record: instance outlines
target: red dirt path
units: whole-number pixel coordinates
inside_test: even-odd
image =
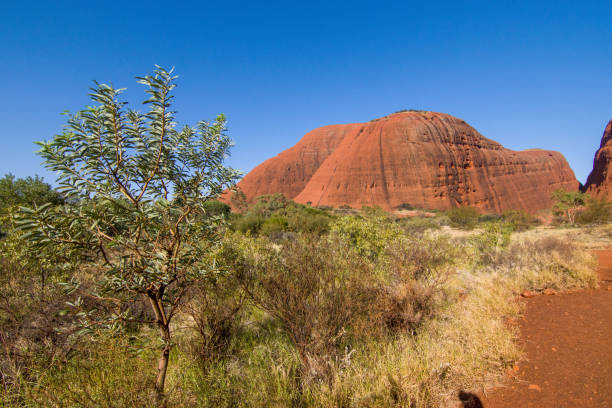
[[[507,408],[524,407],[546,408],[551,407],[612,407],[612,250],[596,251],[599,263],[600,288],[591,290],[585,290],[549,296],[541,295],[526,300],[526,309],[524,317],[519,323],[523,345],[527,359],[519,364],[518,369],[505,385],[490,391],[479,400],[475,396],[464,398],[463,407]]]

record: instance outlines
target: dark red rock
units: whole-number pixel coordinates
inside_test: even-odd
[[[487,212],[499,212],[516,209],[534,212],[551,206],[550,194],[558,188],[577,191],[579,184],[564,157],[558,152],[538,150],[512,151],[494,141],[484,137],[462,120],[446,114],[430,112],[401,112],[361,124],[327,126],[310,132],[295,146],[264,162],[247,175],[238,185],[250,201],[261,194],[282,193],[298,202],[319,205],[339,206],[347,204],[356,209],[364,205],[377,205],[389,210],[407,202],[417,207],[443,210],[462,205],[476,206]]]
[[[527,290],[526,290],[521,293],[521,295],[522,297],[527,298],[531,298],[536,296],[537,294],[534,292]]]
[[[594,196],[612,198],[612,119],[606,127],[601,140],[600,146],[595,155],[593,169],[588,178],[583,190]]]

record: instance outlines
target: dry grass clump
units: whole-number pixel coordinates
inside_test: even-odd
[[[102,334],[98,336],[83,338],[72,346],[72,351],[78,358],[66,356],[62,358],[42,359],[34,358],[30,363],[28,376],[21,377],[19,392],[14,388],[5,388],[0,391],[0,406],[56,407],[127,407],[154,406],[154,396],[150,391],[155,378],[142,374],[149,371],[149,360],[137,354],[127,337],[116,337]]]
[[[596,258],[584,248],[569,239],[552,236],[545,236],[537,239],[518,239],[509,246],[507,250],[500,253],[497,259],[488,266],[503,274],[507,274],[512,277],[515,282],[507,282],[514,288],[515,292],[526,289],[539,290],[546,288],[561,290],[572,288],[595,287],[596,283]]]

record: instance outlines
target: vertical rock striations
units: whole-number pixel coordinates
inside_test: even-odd
[[[386,209],[392,209],[403,203],[425,208],[445,210],[455,206],[470,205],[478,207],[487,212],[500,212],[511,209],[520,209],[531,212],[550,207],[552,191],[561,187],[577,191],[579,184],[565,159],[560,153],[540,150],[514,151],[506,149],[498,143],[484,137],[462,120],[442,113],[409,111],[397,113],[362,124],[338,125],[322,127],[309,133],[295,146],[264,162],[247,175],[239,184],[249,200],[263,194],[282,193],[298,202],[319,205],[339,206],[345,204],[358,208],[364,205],[378,205]]]
[[[600,147],[597,151],[594,158],[593,169],[589,176],[583,190],[592,195],[596,196],[612,198],[612,121],[611,119],[606,127],[600,143]]]

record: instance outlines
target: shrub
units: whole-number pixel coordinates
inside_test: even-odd
[[[268,217],[278,211],[286,208],[291,205],[292,201],[288,199],[282,194],[278,193],[278,194],[265,195],[259,196],[256,200],[255,204],[248,209],[248,213],[254,214],[265,217]]]
[[[587,196],[585,202],[585,207],[578,215],[576,221],[581,224],[603,224],[609,222],[612,214],[612,203],[605,197],[600,198]]]
[[[287,231],[289,226],[289,223],[286,217],[274,214],[263,222],[260,229],[260,233],[264,234],[269,236],[276,233]]]
[[[281,194],[260,196],[257,203],[246,212],[243,217],[234,216],[232,224],[232,229],[245,233],[256,234],[260,233],[272,237],[278,237],[283,235],[287,232],[300,232],[311,233],[321,235],[328,232],[330,221],[334,218],[330,213],[321,209],[311,207],[296,203],[287,199]]]
[[[193,320],[198,337],[187,344],[192,355],[196,356],[202,365],[206,365],[225,356],[233,339],[240,327],[241,317],[244,313],[245,295],[231,272],[217,274],[202,280],[192,288],[186,310],[188,314]],[[220,263],[225,261],[221,258]]]
[[[265,220],[262,216],[254,214],[247,213],[246,215],[238,216],[232,220],[231,226],[233,230],[238,231],[242,233],[257,234],[260,230]]]
[[[519,275],[521,282],[521,287],[516,290],[526,289],[535,290],[540,290],[548,287],[560,290],[578,287],[593,287],[596,283],[596,275],[595,271],[596,263],[594,256],[583,248],[580,244],[565,238],[560,238],[552,236],[547,236],[537,239],[524,239],[511,243],[505,250],[500,251],[491,264],[498,271],[503,271],[503,275]]]
[[[212,200],[204,203],[203,207],[205,212],[207,216],[217,216],[228,217],[231,212],[231,207],[223,202],[216,200]]]
[[[470,237],[469,240],[476,252],[476,259],[478,263],[486,265],[494,263],[500,251],[508,247],[510,241],[512,230],[512,226],[508,224],[498,222],[486,224],[482,233]]]
[[[441,227],[440,218],[418,217],[409,217],[403,218],[399,220],[399,224],[404,230],[407,234],[411,235],[418,234],[422,234],[426,231],[432,229],[440,229]]]
[[[377,214],[364,217],[345,216],[340,218],[331,225],[331,233],[336,236],[340,237],[350,243],[356,250],[360,254],[372,260],[378,257],[382,252],[388,242],[402,235],[402,231],[398,224],[394,223],[386,217],[386,214],[382,215]]]
[[[497,214],[481,214],[478,219],[478,223],[482,223],[495,222],[501,221],[503,218],[501,215]]]
[[[351,255],[351,250],[341,241],[330,241],[312,236],[302,236],[294,240],[286,241],[280,246],[276,246],[268,241],[259,239],[241,250],[234,248],[227,258],[233,260],[233,266],[251,299],[260,307],[281,322],[298,353],[301,365],[302,380],[306,382],[316,379],[330,380],[335,362],[340,352],[339,346],[348,327],[367,302],[359,300],[365,295],[361,289],[364,281],[371,275],[371,268],[359,256]]]
[[[323,212],[320,214],[307,211],[300,211],[288,215],[287,220],[290,231],[309,233],[318,235],[322,235],[328,232],[330,223],[332,219],[330,216]]]
[[[236,187],[234,192],[230,195],[230,202],[233,207],[237,212],[242,213],[248,209],[248,204],[246,196],[240,188]]]
[[[444,297],[444,284],[452,271],[455,253],[449,241],[444,237],[430,238],[402,237],[391,242],[386,248],[378,267],[384,279],[375,296],[376,301],[371,305],[370,319],[378,320],[389,330],[395,330],[400,329],[414,332],[421,323],[436,316],[440,308],[440,302]]]
[[[2,214],[2,210],[12,206],[27,206],[41,205],[49,203],[53,205],[59,205],[65,202],[63,197],[39,176],[16,179],[12,174],[6,174],[0,181],[0,214]]]
[[[408,203],[402,203],[395,208],[398,210],[415,210],[416,208],[412,205]]]
[[[479,212],[476,208],[468,206],[463,206],[459,207],[456,207],[448,211],[447,214],[453,226],[465,229],[473,229],[476,225],[478,221]]]
[[[505,223],[511,227],[513,231],[524,231],[529,229],[535,226],[539,223],[538,219],[524,211],[520,210],[509,210],[511,211],[506,211],[502,214],[502,218]]]

